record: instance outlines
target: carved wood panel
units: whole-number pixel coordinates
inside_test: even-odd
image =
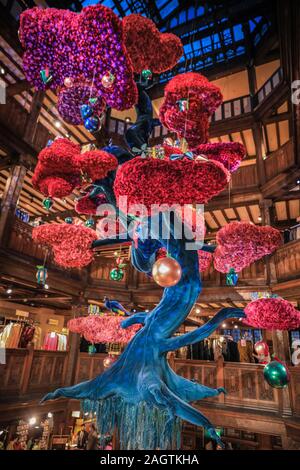
[[[13,350],[6,350],[6,364],[0,364],[0,381],[1,385],[0,389],[0,394],[4,395],[8,392],[16,392],[20,391],[22,384],[22,380],[26,363],[27,351]]]

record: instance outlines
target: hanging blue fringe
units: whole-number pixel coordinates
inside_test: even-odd
[[[113,434],[117,429],[121,449],[132,450],[167,449],[179,449],[181,441],[181,428],[182,420],[176,417],[171,417],[166,411],[162,410],[155,406],[151,406],[144,401],[137,404],[128,403],[121,398],[116,396],[103,400],[91,401],[93,400],[85,400],[81,402],[82,410],[85,413],[96,413],[98,430],[101,435],[108,433]]]

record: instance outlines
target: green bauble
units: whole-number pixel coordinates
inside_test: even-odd
[[[85,222],[85,226],[89,228],[93,228],[94,224],[94,220],[93,219],[89,219]]]
[[[152,74],[151,70],[147,69],[144,69],[141,73],[143,79],[146,80],[151,79],[152,75]]]
[[[43,205],[45,209],[49,211],[53,205],[53,202],[51,198],[49,197],[43,200]]]
[[[123,279],[124,275],[124,271],[122,269],[118,268],[113,268],[110,272],[110,279],[114,281],[121,281]]]
[[[264,377],[267,382],[271,387],[280,389],[286,387],[289,382],[289,373],[287,367],[282,363],[278,361],[274,360],[267,364],[264,368]]]
[[[65,219],[65,223],[70,224],[74,223],[73,222],[73,218],[71,217],[66,217]]]
[[[93,345],[95,344],[90,344],[88,347],[88,354],[91,355],[95,354],[96,352],[97,351],[95,346]]]

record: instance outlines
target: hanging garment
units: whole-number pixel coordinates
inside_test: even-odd
[[[228,359],[224,359],[230,362],[238,362],[240,361],[240,357],[239,353],[238,344],[234,341],[229,339],[228,341],[227,339],[227,351]]]
[[[1,347],[9,347],[7,346],[9,338],[12,332],[13,324],[11,321],[10,323],[5,326],[4,329],[0,335],[0,341],[3,346]]]
[[[243,362],[254,363],[253,350],[253,345],[252,341],[243,339],[240,339],[238,343],[238,349],[240,358],[240,362]]]
[[[51,333],[46,334],[44,341],[43,348],[45,350],[50,350],[55,351],[57,350],[58,342],[58,336],[55,332],[51,332]]]
[[[67,339],[66,335],[62,334],[58,334],[58,343],[57,350],[60,351],[66,351],[67,349]]]
[[[26,348],[31,341],[32,341],[34,336],[35,328],[33,325],[31,325],[27,324],[29,325],[24,325],[20,336],[19,347],[22,348]]]
[[[18,348],[19,343],[23,327],[20,323],[14,323],[12,327],[12,329],[6,345],[7,348]]]
[[[43,342],[42,339],[42,330],[40,326],[35,325],[34,337],[33,338],[34,349],[42,349]]]

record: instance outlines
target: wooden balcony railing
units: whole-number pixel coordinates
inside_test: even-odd
[[[283,72],[281,68],[278,68],[272,75],[257,92],[254,98],[254,106],[256,107],[260,105],[272,92],[281,82],[283,77]]]
[[[215,402],[224,406],[237,407],[240,409],[250,409],[270,412],[291,414],[291,408],[295,413],[299,413],[300,396],[300,373],[293,370],[298,368],[292,368],[293,376],[293,381],[289,389],[295,388],[295,399],[287,405],[286,400],[284,400],[283,393],[288,394],[288,391],[278,390],[270,387],[264,379],[263,374],[263,365],[240,363],[223,363],[217,364],[213,362],[175,359],[174,364],[174,369],[179,375],[207,386],[215,388],[220,387],[224,387],[227,392],[226,396],[222,394],[217,397],[204,399],[203,402]]]
[[[32,237],[32,226],[15,217],[12,226],[8,243],[7,249],[13,253],[20,253],[34,259],[38,265],[44,262],[46,255],[46,262],[47,266],[65,272],[67,271],[59,267],[54,261],[52,252],[46,246],[33,242]],[[68,269],[68,274],[73,278],[79,279],[82,275],[82,270],[78,269]]]
[[[295,279],[299,279],[300,267],[300,239],[288,243],[279,248],[273,256],[275,264],[277,281],[279,282],[283,282]]]
[[[230,362],[220,363],[205,361],[175,359],[171,364],[177,374],[212,388],[223,387],[227,390],[227,395],[221,394],[217,397],[204,399],[201,403],[214,403],[225,406],[286,415],[300,416],[300,367],[290,367],[291,379],[289,387],[283,390],[278,390],[269,386],[263,378],[263,365]],[[39,397],[53,389],[66,385],[66,377],[69,352],[35,350],[31,349],[6,349],[6,363],[0,365],[0,402],[5,403],[26,397],[27,399]],[[76,365],[74,383],[92,379],[104,371],[103,360],[107,354],[90,355],[86,353],[79,353]]]
[[[0,364],[0,381],[1,385],[0,392],[0,398],[2,402],[8,402],[21,397],[36,394],[42,394],[48,392],[50,387],[55,389],[65,384],[65,380],[67,363],[67,352],[55,351],[47,351],[28,349],[5,349],[5,364]]]
[[[286,172],[292,168],[295,164],[295,154],[294,149],[293,142],[294,141],[290,140],[277,150],[270,154],[264,161],[266,176],[267,181],[268,181],[280,174]]]

